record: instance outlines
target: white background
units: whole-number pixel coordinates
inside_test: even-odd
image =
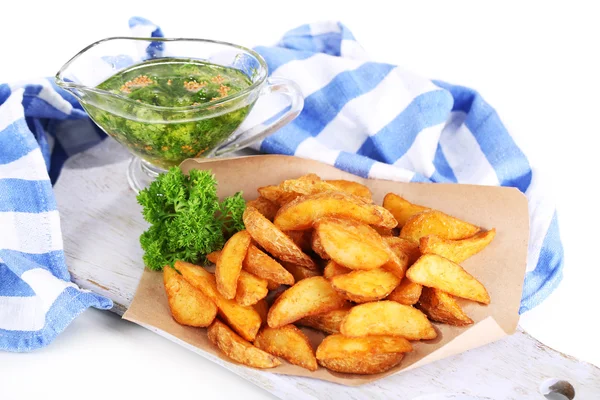
[[[566,253],[565,277],[561,286],[546,303],[524,316],[521,323],[533,335],[554,348],[600,365],[600,349],[595,333],[593,316],[597,314],[597,290],[600,274],[596,177],[600,78],[598,14],[590,4],[569,1],[559,6],[548,2],[395,2],[370,1],[361,3],[325,1],[161,1],[106,1],[96,2],[72,1],[3,1],[0,28],[0,82],[54,75],[63,63],[89,43],[105,37],[128,34],[127,21],[130,16],[140,15],[160,25],[167,36],[214,38],[250,46],[274,43],[285,31],[305,23],[328,19],[339,20],[346,24],[375,60],[397,64],[425,76],[477,88],[518,138],[533,164],[541,167],[553,185],[559,211],[559,222]],[[140,390],[139,398],[181,397],[232,399],[235,393],[247,400],[270,397],[266,392],[166,340],[110,314],[90,309],[75,321],[50,347],[28,354],[0,353],[0,399],[11,399],[56,393],[59,388],[70,388],[61,398],[105,398],[116,393],[123,399]]]

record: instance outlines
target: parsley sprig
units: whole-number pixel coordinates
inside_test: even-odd
[[[213,174],[207,171],[191,170],[188,177],[177,167],[173,167],[167,172],[158,176],[149,187],[141,191],[137,197],[138,202],[143,208],[143,217],[152,225],[140,236],[140,242],[145,253],[143,258],[146,266],[152,270],[160,270],[167,265],[172,265],[178,260],[196,263],[205,261],[205,256],[210,252],[221,249],[227,239],[237,231],[244,229],[242,217],[245,207],[245,202],[240,192],[220,202],[217,195],[217,183]]]

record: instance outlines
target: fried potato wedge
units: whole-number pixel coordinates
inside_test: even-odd
[[[386,300],[395,301],[401,304],[408,305],[413,305],[418,302],[422,292],[423,287],[419,284],[412,282],[408,278],[404,278],[400,283],[389,295]]]
[[[394,236],[394,229],[385,228],[376,226],[373,226],[373,230],[374,228],[380,236],[385,237],[390,237]]]
[[[393,246],[388,245],[386,241],[383,242],[386,244],[386,249],[389,255],[389,260],[383,266],[383,268],[391,272],[400,279],[404,277],[409,264],[409,258],[398,246],[392,245]]]
[[[268,283],[267,287],[269,291],[272,291],[277,289],[282,285],[278,283],[273,281],[268,281]]]
[[[305,279],[317,276],[321,276],[322,274],[320,270],[312,269],[307,268],[293,263],[282,262],[282,266],[292,275],[296,283],[304,279]]]
[[[351,374],[361,374],[365,375],[383,373],[393,368],[399,364],[404,357],[404,353],[384,353],[382,354],[376,354],[356,355],[346,356],[338,358],[329,358],[317,359],[320,365],[332,371]]]
[[[247,205],[256,209],[264,216],[272,222],[279,208],[279,205],[271,201],[264,197],[260,196],[257,199],[247,202]]]
[[[225,354],[229,358],[237,362],[251,367],[265,369],[278,366],[282,363],[276,357],[254,346],[231,330],[227,325],[217,319],[207,330],[209,340]]]
[[[255,308],[254,309],[259,315],[263,324],[260,325],[265,326],[267,322],[267,317],[269,306],[266,300],[267,299],[261,299],[251,307]]]
[[[421,254],[418,243],[413,241],[409,239],[398,237],[384,237],[384,239],[389,246],[397,252],[398,251],[402,252],[408,256],[408,264],[411,265],[421,256]]]
[[[175,267],[190,284],[201,291],[216,304],[218,310],[218,314],[240,335],[246,340],[253,341],[261,325],[261,319],[258,313],[251,307],[240,306],[236,301],[227,299],[222,296],[217,289],[215,276],[203,268],[183,261],[176,261]]]
[[[354,355],[358,356],[372,354],[399,353],[406,353],[412,351],[412,346],[408,340],[402,337],[386,336],[347,337],[340,334],[334,334],[325,338],[317,348],[317,359],[337,358],[341,358]]]
[[[382,335],[385,336],[400,336],[410,340],[433,339],[438,335],[425,314],[415,308],[392,301],[383,301],[367,303],[358,305],[352,308],[343,322],[340,327],[340,331],[343,335],[351,337],[374,336]]]
[[[443,239],[435,235],[429,235],[420,238],[420,244],[419,248],[421,253],[425,254],[430,253],[439,255],[452,261],[459,264],[474,255],[478,253],[488,246],[494,238],[496,233],[495,229],[480,232],[466,239],[456,240]]]
[[[286,235],[278,228],[255,209],[251,207],[246,207],[243,216],[243,221],[247,230],[255,241],[259,244],[272,255],[280,260],[300,265],[312,269],[317,269],[316,265],[312,259],[307,255]]]
[[[441,238],[455,240],[467,238],[476,234],[480,229],[473,225],[438,211],[425,211],[411,217],[402,228],[400,233],[400,237],[410,239],[418,243],[421,237],[429,235],[435,235]]]
[[[243,306],[248,306],[256,304],[259,301],[267,296],[268,292],[268,283],[266,279],[261,278],[242,270],[239,277],[235,300],[239,304]]]
[[[409,202],[400,196],[393,193],[388,193],[384,198],[383,203],[383,207],[390,211],[398,223],[398,227],[403,227],[410,218],[415,215],[422,212],[430,210],[429,208],[422,206],[413,204]]]
[[[390,253],[387,246],[379,234],[371,227],[357,221],[330,217],[325,217],[318,220],[315,224],[315,231],[319,241],[327,254],[336,262],[341,265],[351,269],[374,269],[380,267],[390,259]]]
[[[325,250],[322,244],[316,231],[317,230],[313,230],[311,237],[311,247],[314,252],[321,258],[324,260],[328,260],[331,258],[330,257]]]
[[[313,174],[309,174],[299,178],[300,179],[292,179],[283,181],[280,186],[284,191],[289,192],[297,193],[301,195],[308,195],[326,192],[337,192],[341,189],[333,185],[322,180],[317,176]]]
[[[334,261],[330,260],[327,264],[324,269],[323,276],[327,279],[329,280],[335,276],[345,274],[352,272],[352,270],[342,266],[338,264]]]
[[[276,328],[292,323],[304,317],[330,311],[341,308],[346,304],[344,298],[337,293],[326,279],[320,276],[316,276],[299,281],[280,295],[270,308],[267,319],[269,327]]]
[[[274,224],[283,230],[303,230],[311,227],[314,221],[322,217],[330,216],[353,219],[371,225],[375,225],[393,229],[397,224],[391,213],[382,207],[374,205],[359,197],[340,192],[326,192],[299,197],[280,208],[274,220]]]
[[[179,324],[197,327],[208,327],[213,321],[217,313],[217,308],[213,301],[201,291],[197,289],[189,283],[173,268],[166,266],[163,270],[163,279],[168,301],[172,316]]]
[[[208,261],[216,265],[219,258],[220,258],[221,254],[221,250],[217,250],[208,254],[206,257]]]
[[[424,286],[422,294],[417,305],[417,307],[425,313],[431,320],[452,325],[463,326],[473,324],[473,320],[465,313],[452,296],[438,289],[425,287]]]
[[[270,185],[264,187],[258,188],[258,192],[260,196],[278,205],[278,206],[282,206],[288,203],[301,195],[297,194],[299,193],[285,191],[281,186]]]
[[[490,297],[484,285],[466,271],[459,265],[447,259],[435,254],[425,254],[418,259],[407,271],[407,277],[412,281],[421,285],[438,289],[458,297],[464,298],[486,304],[490,304]]]
[[[311,247],[312,229],[308,230],[300,231],[283,231],[303,252],[309,252],[313,249]]]
[[[388,296],[401,281],[396,275],[382,268],[368,270],[357,270],[347,274],[337,275],[330,279],[332,287],[349,300],[358,303],[363,303],[383,299]]]
[[[369,188],[359,183],[351,181],[345,180],[326,180],[326,182],[334,186],[339,190],[365,199],[371,202],[372,200],[372,194]]]
[[[339,309],[327,312],[302,318],[296,322],[298,325],[305,326],[322,331],[329,334],[340,333],[340,326],[342,322],[346,317],[352,306],[348,303],[347,305]]]
[[[275,356],[281,357],[291,363],[312,371],[318,370],[318,366],[314,351],[306,335],[299,329],[293,325],[286,325],[278,328],[264,327],[258,334],[254,343],[255,346]]]
[[[266,279],[268,281],[277,284],[293,285],[295,281],[291,273],[286,270],[282,265],[251,243],[248,249],[246,256],[242,264],[244,270],[260,278]]]
[[[240,272],[242,268],[242,263],[245,257],[251,241],[251,236],[247,231],[243,230],[236,233],[226,242],[216,263],[215,275],[217,284],[217,288],[222,295],[227,299],[231,299],[235,298]],[[266,282],[265,287],[266,290]]]

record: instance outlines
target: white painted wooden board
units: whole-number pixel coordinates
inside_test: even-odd
[[[432,395],[466,395],[478,399],[544,399],[539,390],[540,384],[550,378],[566,380],[575,387],[576,399],[595,399],[600,397],[600,369],[557,352],[545,346],[520,329],[513,335],[492,344],[360,387],[347,387],[313,379],[284,376],[231,364],[219,364],[283,399],[436,399],[460,397],[428,397]],[[137,238],[147,225],[143,220],[133,191],[129,187],[125,175],[130,156],[128,152],[110,138],[101,144],[68,160],[54,189],[60,213],[67,262],[73,279],[80,286],[111,298],[115,304],[113,311],[122,315],[131,302],[143,270],[142,251]],[[173,341],[185,346],[175,338],[169,337]]]

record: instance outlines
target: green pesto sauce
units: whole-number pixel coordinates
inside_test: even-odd
[[[185,159],[209,153],[227,139],[244,120],[253,104],[245,104],[236,110],[217,116],[212,116],[221,107],[217,104],[212,108],[182,110],[149,108],[144,105],[164,107],[179,107],[198,106],[233,95],[249,87],[252,83],[249,77],[239,70],[196,60],[164,58],[145,62],[130,67],[116,74],[97,86],[100,89],[123,96],[135,101],[135,103],[111,98],[111,109],[119,108],[118,114],[106,111],[107,107],[97,108],[93,101],[87,103],[85,107],[92,119],[110,135],[128,147],[139,156],[157,166],[165,168],[177,165]],[[183,118],[192,122],[178,122]]]

